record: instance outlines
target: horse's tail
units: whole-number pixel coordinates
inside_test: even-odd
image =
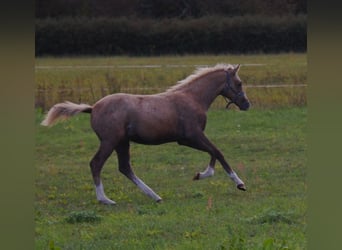
[[[41,123],[41,125],[46,126],[51,126],[57,122],[57,121],[62,119],[66,119],[77,114],[81,112],[87,113],[91,113],[92,111],[92,106],[85,104],[77,104],[70,102],[65,102],[63,103],[59,103],[54,105],[49,111],[45,117],[45,118]]]

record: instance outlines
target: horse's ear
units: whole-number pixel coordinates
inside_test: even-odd
[[[240,65],[241,64],[238,64],[234,67],[233,72],[235,74],[239,71]]]

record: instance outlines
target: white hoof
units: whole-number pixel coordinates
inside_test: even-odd
[[[213,167],[209,165],[208,166],[205,171],[198,173],[197,173],[193,179],[196,180],[198,180],[206,178],[213,176],[215,171],[214,172],[214,167]]]
[[[244,187],[245,189],[244,184],[244,183],[238,176],[235,172],[231,172],[233,173],[228,174],[232,180],[236,183],[238,188],[242,190],[243,190]]]
[[[107,198],[108,199],[97,200],[101,203],[107,205],[114,205],[117,203],[115,202],[114,201]]]
[[[100,184],[97,186],[95,186],[96,190],[96,192],[97,200],[101,203],[111,205],[117,204],[112,200],[111,200],[105,195],[104,190],[102,183],[101,181]]]

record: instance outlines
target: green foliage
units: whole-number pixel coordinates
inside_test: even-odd
[[[35,48],[36,56],[49,55],[146,55],[204,53],[232,53],[289,52],[293,51],[302,52],[306,51],[306,15],[291,16],[255,16],[229,17],[208,16],[195,19],[164,19],[160,20],[127,18],[97,18],[93,19],[85,18],[41,19],[36,19]]]

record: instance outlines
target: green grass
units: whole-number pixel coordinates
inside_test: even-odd
[[[246,249],[305,249],[307,245],[306,233],[307,221],[306,152],[307,148],[306,135],[307,111],[306,107],[259,109],[242,112],[213,109],[208,112],[208,121],[206,133],[223,153],[228,161],[247,185],[247,192],[239,191],[218,163],[213,177],[199,181],[191,181],[196,171],[203,171],[209,162],[209,156],[205,153],[172,143],[158,146],[131,145],[132,164],[137,175],[142,179],[164,199],[159,205],[145,195],[118,171],[115,153],[107,162],[103,171],[103,181],[107,195],[117,202],[117,206],[105,206],[97,202],[90,172],[89,163],[98,146],[98,140],[90,127],[88,114],[83,114],[50,128],[43,127],[38,124],[44,117],[39,110],[36,114],[36,150],[35,231],[36,249]]]
[[[306,87],[286,88],[252,88],[256,85],[307,84],[307,67],[306,54],[288,53],[286,54],[264,55],[221,55],[142,57],[75,57],[57,58],[45,57],[36,59],[36,82],[35,105],[44,109],[50,108],[53,104],[67,100],[92,104],[105,95],[117,92],[123,92],[145,94],[161,92],[185,78],[193,72],[197,65],[204,65],[213,66],[219,63],[244,64],[239,73],[246,87],[247,94],[252,101],[253,106],[262,108],[277,107],[306,106]],[[224,100],[220,98],[212,106],[221,108],[224,104]],[[148,65],[158,65],[161,67],[151,68],[140,68],[134,66],[145,66]],[[170,65],[177,65],[182,67],[171,67]],[[123,69],[119,66],[129,66]]]

